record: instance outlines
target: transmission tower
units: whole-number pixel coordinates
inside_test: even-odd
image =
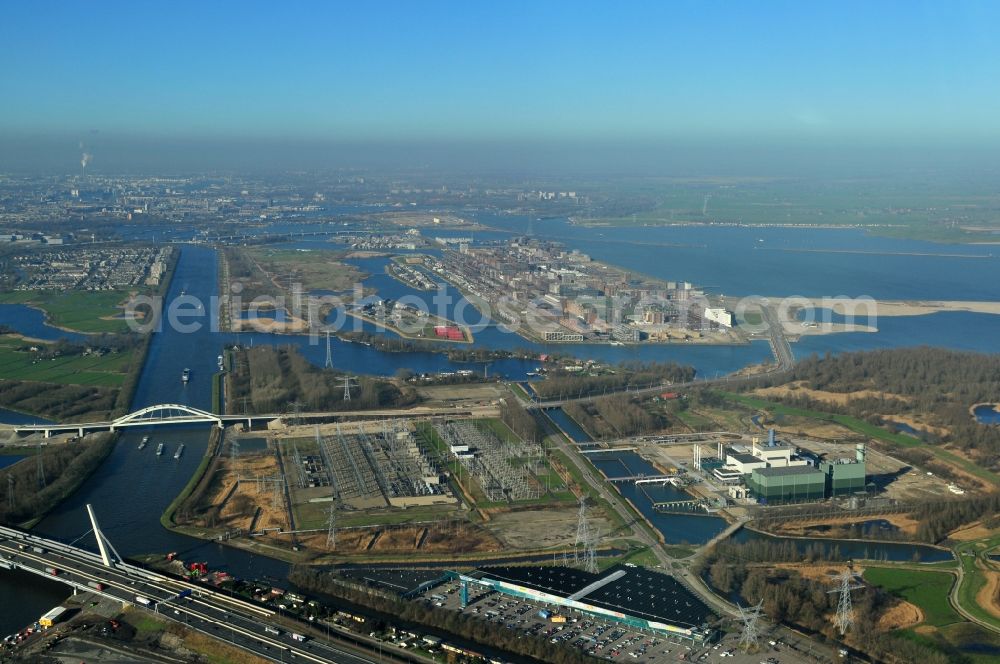
[[[43,457],[42,452],[41,441],[37,442],[36,455],[36,471],[38,486],[40,490],[46,487],[46,482]]]
[[[762,612],[763,598],[758,603],[758,604],[751,608],[749,607],[745,608],[739,605],[737,607],[740,613],[740,619],[743,623],[743,627],[739,642],[739,647],[748,652],[756,651],[759,646],[758,622]]]
[[[346,374],[343,378],[343,387],[344,385],[343,400],[346,401],[351,401],[351,396],[350,389],[355,378]]]
[[[240,474],[239,462],[240,448],[239,438],[235,435],[231,436],[230,449],[230,455],[232,468],[237,478],[237,482],[239,482]]]
[[[573,555],[574,566],[586,561],[581,559],[581,548],[583,549],[584,559],[586,558],[586,550],[589,544],[591,538],[587,518],[585,501],[581,500],[579,504],[577,529]]]
[[[272,509],[278,509],[282,504],[282,487],[283,483],[281,477],[275,477],[272,481],[273,490],[272,499]]]
[[[851,569],[847,569],[836,578],[839,582],[839,587],[828,592],[829,594],[840,593],[837,611],[834,622],[842,637],[846,632],[854,623],[854,619],[851,593],[853,590],[863,588],[863,584],[857,583],[859,576]]]
[[[297,400],[292,402],[289,402],[288,406],[292,413],[292,422],[295,426],[301,424],[301,415],[302,403]]]
[[[598,543],[600,539],[600,534],[599,530],[595,529],[589,532],[589,536],[585,551],[583,566],[584,570],[595,575],[599,570],[596,559],[596,551]]]
[[[327,548],[331,550],[336,549],[336,495],[334,491],[329,509],[328,520]]]
[[[332,352],[330,334],[329,329],[326,332],[326,349],[325,368],[333,368]]]

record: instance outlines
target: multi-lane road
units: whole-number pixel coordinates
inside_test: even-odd
[[[303,641],[292,638],[295,631],[276,618],[274,611],[206,586],[173,578],[132,565],[119,563],[107,568],[96,554],[14,529],[0,527],[0,568],[19,568],[153,612],[273,661],[292,661],[345,664],[366,664],[378,661],[396,662],[421,661],[401,653],[385,652],[367,653],[361,645],[308,637]],[[54,576],[51,567],[58,571]]]

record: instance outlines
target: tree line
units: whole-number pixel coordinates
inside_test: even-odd
[[[820,641],[841,639],[829,617],[836,610],[839,595],[828,592],[834,588],[833,580],[825,583],[806,578],[791,570],[772,568],[767,562],[809,562],[837,560],[840,553],[815,551],[804,560],[801,554],[796,555],[784,543],[753,541],[744,543],[725,542],[713,548],[697,565],[695,571],[720,593],[744,605],[762,602],[765,614],[772,619],[814,633]],[[953,661],[952,653],[887,632],[880,632],[877,627],[879,618],[896,604],[897,600],[877,587],[867,586],[852,596],[855,623],[848,635],[849,644],[884,662],[892,664],[910,664],[918,661],[924,664],[947,664]]]
[[[562,368],[551,370],[545,380],[532,383],[534,390],[542,399],[565,398],[602,395],[611,392],[650,387],[660,384],[687,382],[693,380],[695,373],[694,368],[673,363],[660,363],[626,362],[617,366],[612,373],[597,375],[585,375]]]
[[[544,436],[544,430],[534,415],[526,410],[516,398],[512,397],[502,400],[500,407],[501,420],[523,441],[541,441]]]
[[[935,544],[942,541],[953,531],[962,526],[984,518],[993,523],[1000,519],[1000,494],[993,493],[985,496],[965,499],[956,499],[940,503],[930,503],[922,505],[913,512],[913,518],[917,521],[916,540]]]
[[[397,616],[403,620],[435,628],[484,645],[552,664],[584,664],[594,660],[564,644],[554,645],[542,637],[528,635],[455,611],[441,609],[387,595],[372,588],[362,588],[353,584],[347,585],[332,571],[324,571],[311,567],[296,565],[289,574],[289,580],[298,587],[339,598],[387,614]]]
[[[744,389],[800,383],[817,390],[845,393],[877,392],[877,395],[853,397],[840,404],[815,400],[804,394],[793,394],[779,399],[792,405],[849,415],[876,425],[893,427],[892,415],[915,416],[944,429],[939,432],[922,432],[918,435],[928,443],[953,445],[968,452],[981,466],[1000,471],[1000,427],[978,424],[969,412],[970,405],[997,401],[1000,397],[1000,356],[925,347],[868,351],[810,357],[802,360],[783,376],[765,376]]]
[[[645,409],[626,393],[597,399],[587,403],[573,402],[564,405],[563,411],[595,438],[616,438],[654,432],[667,426],[667,419],[660,414]]]
[[[43,476],[39,477],[39,464],[36,455],[0,470],[0,484],[4,489],[5,498],[0,504],[0,522],[11,527],[43,516],[67,497],[96,469],[113,448],[116,436],[109,434],[92,434],[86,441],[64,444],[54,444],[43,447],[36,454],[40,456]],[[7,488],[12,477],[14,491],[7,495]]]
[[[0,406],[41,416],[62,422],[97,420],[111,419],[116,410],[118,389],[101,386],[63,385],[31,381],[0,379]]]
[[[229,396],[226,401],[230,412],[240,412],[245,398],[254,413],[287,412],[291,404],[298,403],[302,411],[322,411],[359,410],[389,407],[403,407],[417,403],[418,397],[414,388],[396,386],[392,381],[363,376],[351,380],[351,400],[344,400],[344,375],[314,366],[292,346],[281,347],[260,346],[236,351],[235,368],[229,375]]]

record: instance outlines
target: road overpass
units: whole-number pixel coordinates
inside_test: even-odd
[[[404,662],[424,661],[389,648],[352,634],[337,634],[341,641],[316,637],[301,641],[291,638],[293,632],[308,634],[311,630],[304,624],[300,627],[285,627],[288,619],[276,620],[275,612],[266,607],[232,596],[208,586],[157,573],[119,560],[107,566],[101,556],[79,548],[13,528],[0,527],[0,568],[22,570],[62,582],[76,589],[98,594],[164,617],[272,661],[292,661],[345,664],[369,664],[377,661]],[[367,653],[370,648],[380,648],[378,653]]]
[[[245,424],[248,429],[258,425],[281,420],[289,424],[313,424],[350,418],[445,417],[497,417],[500,411],[494,406],[480,406],[464,407],[457,405],[446,407],[418,406],[406,409],[380,409],[366,410],[264,414],[215,414],[182,404],[160,404],[147,407],[110,421],[69,423],[25,424],[0,427],[22,435],[41,433],[47,438],[53,435],[64,434],[83,436],[89,433],[118,431],[132,427],[145,427],[181,424],[207,424],[221,428],[236,424]]]
[[[54,434],[74,434],[82,437],[89,433],[118,431],[132,427],[144,427],[183,424],[209,424],[221,428],[231,424],[244,423],[250,428],[255,423],[264,423],[280,418],[281,414],[265,415],[220,415],[182,404],[159,404],[143,408],[110,421],[71,423],[28,424],[15,426],[14,431],[18,434],[42,433],[46,438]]]

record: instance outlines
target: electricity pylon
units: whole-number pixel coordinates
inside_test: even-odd
[[[859,579],[858,574],[851,569],[847,569],[836,578],[839,582],[839,587],[828,592],[827,594],[840,593],[837,611],[834,619],[834,623],[842,636],[854,623],[853,608],[851,594],[852,590],[863,588],[863,584],[855,583]]]
[[[762,612],[763,598],[753,607],[745,608],[737,604],[740,614],[740,620],[744,623],[739,642],[739,647],[748,652],[752,652],[758,650],[759,642],[758,622]]]

